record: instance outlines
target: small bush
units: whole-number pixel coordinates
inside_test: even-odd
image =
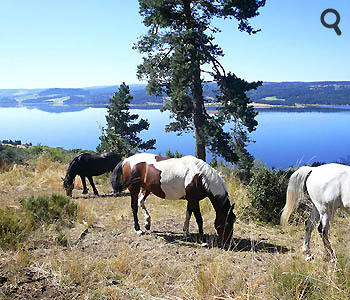
[[[286,199],[286,194],[289,178],[293,172],[293,170],[278,170],[278,171],[264,167],[259,168],[254,170],[248,188],[248,194],[249,204],[245,210],[246,214],[252,216],[260,221],[267,222],[271,222],[275,224],[279,224],[280,215],[283,207],[284,207]]]
[[[54,194],[50,196],[39,196],[36,198],[32,197],[28,198],[21,198],[20,202],[24,210],[28,212],[33,222],[35,223],[39,222],[52,223],[59,220],[73,221],[76,220],[77,212],[77,204],[67,197],[60,195]]]
[[[39,146],[33,146],[28,149],[28,156],[33,156],[36,158],[40,156],[41,156],[50,161],[54,162],[69,163],[77,153],[78,153],[82,152],[78,150],[72,151],[74,150],[65,150],[62,148],[55,148],[44,146]]]
[[[0,209],[0,247],[4,248],[7,247],[15,247],[19,243],[23,241],[26,236],[28,232],[28,221],[23,213],[17,209],[9,208]]]
[[[14,247],[19,243],[24,241],[31,232],[37,229],[40,224],[49,224],[60,221],[61,223],[66,222],[71,222],[77,220],[77,215],[78,207],[76,203],[70,200],[70,198],[60,195],[54,195],[48,196],[43,196],[24,198],[20,200],[21,205],[21,209],[14,209],[10,208],[0,209],[0,245],[2,248],[9,247]],[[58,243],[66,246],[68,242],[67,238],[61,231],[57,238]]]

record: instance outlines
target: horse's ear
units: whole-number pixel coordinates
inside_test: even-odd
[[[235,203],[233,203],[230,208],[230,211],[233,212],[235,205]]]

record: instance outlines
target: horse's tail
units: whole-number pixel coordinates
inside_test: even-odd
[[[121,160],[116,166],[114,169],[112,174],[110,178],[110,182],[112,186],[115,195],[121,192],[126,188],[125,183],[125,181],[123,177],[123,160]]]
[[[296,208],[301,198],[303,198],[305,189],[305,184],[308,177],[312,171],[312,168],[307,166],[303,166],[293,173],[289,181],[287,190],[286,203],[283,209],[281,217],[280,222],[282,226],[287,226],[289,218],[292,213]]]

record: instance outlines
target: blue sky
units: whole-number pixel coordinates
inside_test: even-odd
[[[0,89],[19,88],[79,87],[120,84],[124,80],[127,84],[139,83],[136,77],[136,68],[143,56],[131,49],[138,37],[147,32],[138,13],[138,1],[104,0],[62,0],[58,1],[36,0],[0,0]],[[247,80],[280,81],[307,81],[350,80],[350,0],[267,0],[266,6],[260,10],[261,15],[251,21],[254,26],[263,30],[259,33],[252,36],[238,31],[236,21],[219,20],[215,23],[223,30],[217,37],[217,41],[224,51],[225,55],[221,60],[226,69]],[[341,15],[340,28],[343,35],[337,36],[333,29],[327,29],[321,25],[320,14],[327,8],[337,9]],[[327,16],[327,21],[332,22],[332,16]]]

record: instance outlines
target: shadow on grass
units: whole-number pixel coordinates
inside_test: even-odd
[[[121,192],[116,195],[113,193],[104,194],[96,195],[88,194],[90,195],[83,195],[83,194],[79,196],[74,196],[70,198],[74,199],[93,199],[98,198],[115,197],[123,197],[130,196],[130,193],[128,192]]]
[[[293,250],[283,246],[270,243],[266,242],[263,240],[257,240],[235,237],[231,241],[230,246],[224,248],[231,251],[240,252],[253,252],[276,253],[280,253],[284,254]],[[185,235],[182,233],[173,232],[169,231],[163,232],[157,231],[153,231],[152,234],[162,238],[168,243],[184,245],[193,248],[198,248],[199,244],[203,245],[199,238],[199,234],[195,234]],[[217,235],[212,235],[204,234],[204,242],[207,244],[203,247],[212,248],[221,248],[220,243],[219,245]]]

